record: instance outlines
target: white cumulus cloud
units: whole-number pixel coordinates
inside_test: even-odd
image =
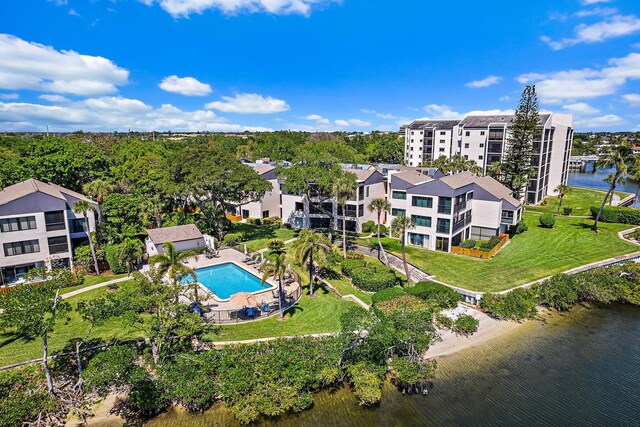
[[[311,11],[314,6],[319,6],[331,3],[337,0],[138,0],[149,6],[157,3],[164,10],[175,18],[183,17],[187,17],[192,14],[200,14],[209,9],[216,9],[225,14],[231,15],[243,12],[253,13],[260,12],[270,13],[276,15],[284,15],[297,14],[305,16],[310,15]]]
[[[269,114],[283,112],[289,110],[289,105],[283,100],[276,99],[270,96],[266,97],[258,94],[237,94],[233,97],[227,96],[223,96],[221,101],[216,101],[205,104],[205,108],[228,112],[244,114]]]
[[[64,103],[69,102],[71,101],[67,98],[61,95],[49,94],[45,94],[38,96],[39,97],[37,98],[54,103]]]
[[[548,45],[553,50],[560,50],[570,46],[585,43],[595,43],[604,41],[608,39],[625,36],[640,32],[640,18],[633,15],[616,15],[602,21],[589,25],[585,24],[581,24],[574,28],[574,36],[569,38],[565,38],[558,40],[554,40],[547,36],[541,37],[541,40]]]
[[[492,86],[499,83],[500,82],[502,78],[498,76],[496,76],[490,75],[492,76],[487,76],[486,78],[479,80],[472,81],[465,84],[465,86],[472,88],[483,88],[487,87]]]
[[[98,56],[83,55],[70,50],[57,50],[52,47],[24,40],[9,34],[0,34],[0,89],[17,90],[21,89],[91,96],[113,93],[118,91],[117,87],[128,83],[128,70],[119,67],[108,59]]]
[[[557,104],[567,101],[573,101],[594,98],[614,94],[629,80],[640,79],[640,53],[632,53],[625,57],[608,59],[608,66],[601,69],[588,68],[547,73],[532,73],[520,75],[517,79],[521,84],[536,84],[537,92],[543,102]]]
[[[151,130],[237,132],[246,131],[268,131],[272,129],[229,123],[226,119],[206,110],[185,111],[167,103],[155,108],[139,100],[120,97],[97,97],[75,102],[69,102],[62,105],[45,105],[32,103],[0,102],[0,128],[13,131],[24,131],[41,130],[48,124],[51,130],[60,131],[84,130],[89,131],[124,131],[128,130],[147,131]]]
[[[212,91],[210,84],[203,83],[192,77],[179,77],[175,75],[170,75],[172,76],[165,77],[159,85],[159,87],[165,91],[190,96],[204,96],[210,94]]]
[[[640,94],[626,94],[622,96],[623,100],[632,106],[640,106]]]
[[[1,93],[0,95],[0,99],[5,100],[14,100],[19,98],[19,94],[17,93]]]

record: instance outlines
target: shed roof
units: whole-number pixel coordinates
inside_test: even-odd
[[[202,234],[194,224],[186,224],[188,225],[183,225],[153,229],[147,230],[150,239],[156,245],[168,242],[176,242],[203,238]]]

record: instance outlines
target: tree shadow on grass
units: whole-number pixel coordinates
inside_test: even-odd
[[[304,308],[299,306],[300,305],[294,305],[285,311],[285,316],[288,316],[289,319],[292,319],[298,313],[302,314],[303,313],[305,309]]]
[[[21,333],[9,332],[5,332],[0,335],[0,348],[5,347],[3,346],[9,345],[16,341],[21,340],[24,342],[29,342],[34,340],[36,338]]]
[[[593,224],[582,222],[578,222],[580,223],[576,223],[572,224],[573,226],[574,227],[582,229],[587,229],[592,230]]]

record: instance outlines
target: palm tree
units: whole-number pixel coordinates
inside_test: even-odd
[[[83,228],[86,234],[88,239],[96,273],[96,276],[100,274],[96,253],[93,241],[89,227],[88,212],[91,211],[95,211],[95,207],[85,200],[79,200],[73,204],[72,209],[74,213],[83,215],[84,221]]]
[[[383,212],[388,212],[392,209],[390,202],[385,198],[375,198],[368,204],[368,211],[377,213],[377,237],[379,248],[379,256],[381,252],[384,259],[385,264],[389,267],[389,263],[381,241],[380,229],[381,227],[381,217]],[[377,258],[380,259],[380,256]]]
[[[639,184],[640,182],[640,163],[638,164],[634,164],[630,170],[628,171],[629,177],[629,178],[637,184]],[[637,185],[634,200],[633,206],[637,205],[640,193],[640,185]]]
[[[143,252],[143,246],[141,241],[137,239],[133,238],[126,238],[119,246],[119,250],[117,255],[120,263],[124,263],[127,267],[128,276],[130,276],[132,271],[135,264],[139,263],[142,258]]]
[[[411,284],[411,280],[405,251],[406,235],[407,230],[412,229],[416,226],[415,222],[407,216],[402,215],[400,216],[396,216],[392,221],[391,226],[393,229],[401,232],[401,246],[402,256],[406,277],[407,275],[407,284],[410,288]]]
[[[501,179],[503,171],[503,166],[502,162],[496,161],[490,164],[487,169],[487,174],[493,178],[499,181]]]
[[[570,194],[572,190],[571,187],[565,184],[559,184],[553,191],[558,193],[559,203],[557,211],[557,213],[559,213],[563,202],[563,198],[567,195]]]
[[[314,275],[314,262],[320,267],[324,265],[327,258],[332,252],[330,240],[327,237],[319,233],[315,233],[310,230],[302,230],[294,244],[294,251],[295,259],[302,265],[308,264],[310,289],[309,296],[314,297],[313,283]],[[315,261],[314,259],[315,252]]]
[[[613,192],[617,183],[629,170],[634,168],[638,163],[638,159],[628,143],[624,143],[614,148],[607,156],[600,159],[596,162],[596,167],[610,167],[615,166],[615,171],[612,175],[610,181],[610,187],[604,199],[596,216],[592,229],[597,232],[598,230],[598,223],[607,200],[610,196],[613,197]]]
[[[333,195],[342,209],[343,253],[345,260],[347,256],[346,241],[346,216],[347,218],[346,205],[347,201],[355,198],[357,186],[355,175],[347,172],[342,174],[335,182],[333,186]]]
[[[165,253],[155,255],[149,258],[149,264],[154,266],[161,275],[168,274],[170,278],[177,282],[179,278],[190,274],[195,277],[195,272],[184,264],[185,260],[193,255],[193,251],[177,251],[174,244],[170,242],[167,242],[162,245]]]
[[[263,285],[270,276],[279,281],[278,282],[278,290],[280,315],[279,320],[286,320],[284,313],[284,307],[283,302],[284,296],[284,292],[282,284],[287,271],[286,254],[286,250],[284,246],[284,242],[280,240],[273,240],[268,243],[269,250],[269,257],[260,268],[260,269],[263,274],[261,280]]]
[[[105,197],[114,190],[114,186],[106,181],[99,179],[93,181],[88,183],[83,186],[83,193],[95,200],[101,209],[101,207]]]

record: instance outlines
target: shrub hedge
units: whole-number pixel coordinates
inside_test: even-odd
[[[362,225],[362,232],[365,233],[375,232],[376,230],[376,223],[372,220],[371,220],[364,222]]]
[[[471,249],[475,248],[476,244],[476,241],[471,239],[470,239],[461,243],[460,246],[462,248]]]
[[[343,274],[348,277],[351,277],[352,272],[354,269],[366,267],[366,263],[364,259],[351,259],[349,258],[345,259],[341,258],[340,261],[341,269]]]
[[[540,215],[539,220],[540,223],[542,227],[550,229],[554,227],[555,223],[555,217],[550,213],[544,213]]]
[[[513,231],[513,234],[516,235],[521,234],[527,231],[528,230],[528,226],[527,225],[524,221],[520,221],[515,227]]]
[[[440,308],[453,308],[457,306],[458,301],[462,300],[462,295],[448,287],[434,282],[424,281],[423,282],[419,282],[412,287],[407,289],[406,292],[422,299],[434,301]]]
[[[612,206],[605,206],[599,220],[603,222],[612,223],[620,223],[625,224],[640,225],[640,209]],[[599,207],[591,207],[590,210],[593,217],[595,218],[599,210]]]
[[[472,334],[477,331],[479,325],[479,321],[473,317],[469,315],[463,314],[458,317],[452,324],[452,330],[458,334],[468,336]]]
[[[367,267],[356,268],[351,271],[351,278],[354,285],[364,291],[374,292],[395,286],[397,281],[397,276],[393,270],[383,266],[365,266]]]
[[[512,320],[521,320],[537,315],[537,300],[535,292],[529,289],[519,288],[506,294],[496,294],[488,293],[483,296],[480,302],[480,306],[491,315],[499,319]]]
[[[121,274],[127,272],[127,268],[125,263],[120,263],[119,258],[118,260],[119,245],[108,245],[104,248],[107,263],[108,263],[110,268],[114,274]]]
[[[405,292],[402,288],[398,287],[391,287],[378,291],[372,295],[371,299],[372,299],[373,306],[378,303],[396,298],[405,294]]]
[[[563,209],[564,215],[568,215],[567,216],[571,215],[571,214],[573,210],[573,208],[569,207],[564,207]]]

